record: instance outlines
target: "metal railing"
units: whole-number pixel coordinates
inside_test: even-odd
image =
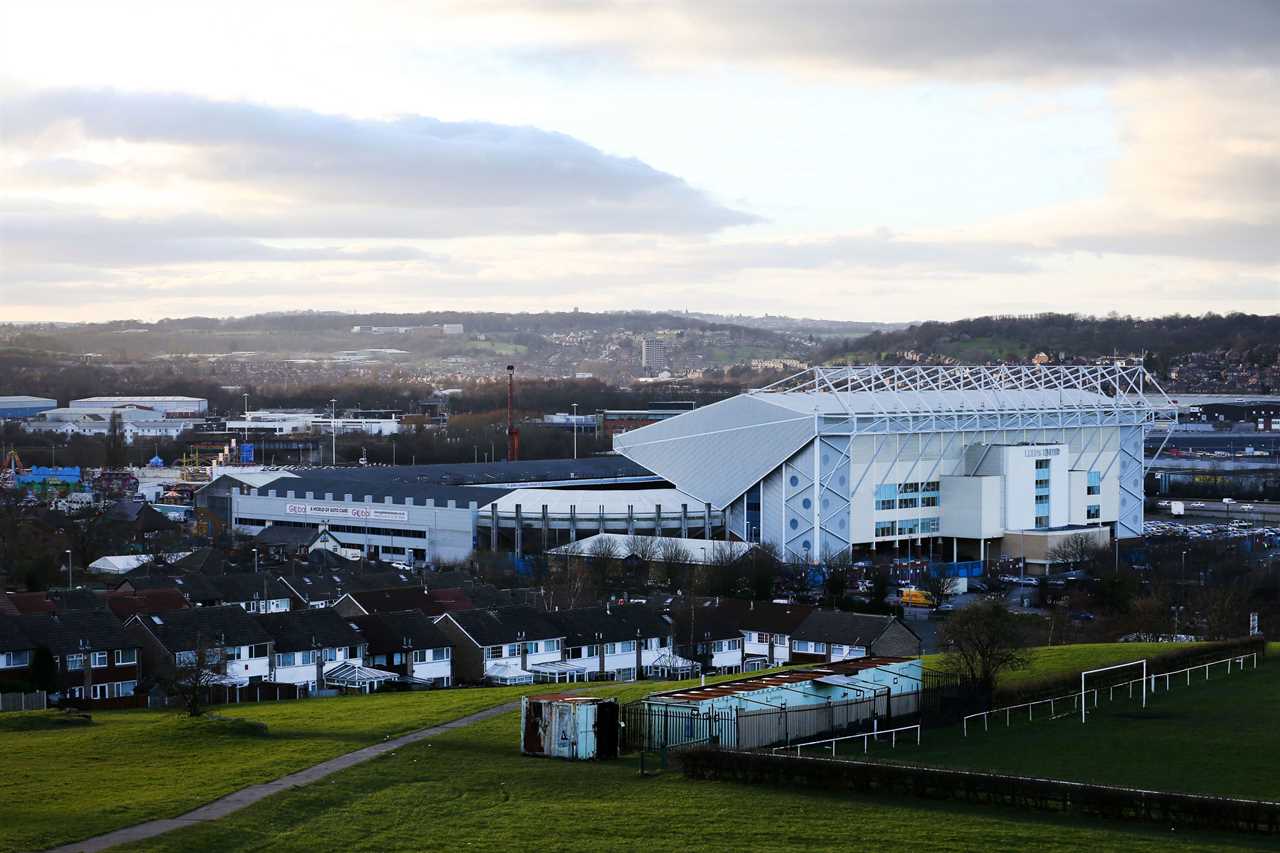
[[[1082,694],[1076,692],[1072,694],[992,709],[967,715],[962,720],[963,736],[967,737],[967,725],[969,720],[979,717],[983,718],[984,731],[989,731],[989,715],[1005,713],[1006,719],[1006,727],[1011,725],[1012,712],[1027,708],[1029,721],[1034,720],[1034,708],[1038,705],[1049,705],[1051,719],[1056,713],[1056,705],[1071,700],[1073,711],[1079,708],[1079,703]],[[1097,708],[1098,698],[1098,689],[1090,689],[1085,695],[1089,693],[1093,694],[1093,706]]]
[[[1164,680],[1166,692],[1171,692],[1171,683],[1174,676],[1185,675],[1186,686],[1191,686],[1191,674],[1195,671],[1204,670],[1205,681],[1209,681],[1210,667],[1226,663],[1226,674],[1230,675],[1232,662],[1236,663],[1238,669],[1245,670],[1245,660],[1251,660],[1250,669],[1257,669],[1257,652],[1234,656],[1163,673],[1149,675],[1144,679],[1136,679],[1112,685],[1109,689],[1109,701],[1114,699],[1114,691],[1118,688],[1127,688],[1131,697],[1133,685],[1147,681],[1152,694],[1156,693],[1159,678]]]
[[[780,751],[795,750],[795,757],[799,758],[802,747],[819,746],[830,743],[831,753],[834,758],[837,753],[837,744],[844,741],[862,739],[865,755],[869,749],[869,738],[878,740],[880,736],[889,735],[891,739],[891,746],[896,749],[896,737],[898,732],[915,730],[917,747],[921,742],[921,726],[918,724],[882,730],[875,728],[873,723],[873,730],[861,734],[847,735],[773,748],[770,753],[776,754]]]
[[[1152,694],[1156,693],[1159,680],[1163,679],[1166,691],[1171,691],[1172,679],[1177,676],[1185,676],[1186,685],[1190,686],[1192,673],[1203,670],[1206,682],[1210,678],[1210,667],[1225,664],[1229,675],[1234,662],[1240,671],[1246,668],[1246,661],[1250,661],[1252,670],[1257,668],[1257,652],[1247,653],[1163,673],[1151,674],[1141,678],[1118,682],[1103,688],[1095,688],[1065,696],[997,708],[964,716],[962,723],[963,736],[967,737],[967,725],[970,719],[983,718],[984,731],[989,731],[989,715],[1005,713],[1007,727],[1011,724],[1012,712],[1024,708],[1028,709],[1028,721],[1033,719],[1034,705],[1049,705],[1051,718],[1056,712],[1056,704],[1071,700],[1073,711],[1078,710],[1081,697],[1092,694],[1092,708],[1098,708],[1100,689],[1108,689],[1108,701],[1113,701],[1116,689],[1128,691],[1128,698],[1132,698],[1134,685],[1141,686],[1146,682]],[[1086,709],[1089,704],[1086,700]]]

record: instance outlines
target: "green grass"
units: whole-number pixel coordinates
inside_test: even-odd
[[[188,827],[131,848],[146,851],[462,850],[613,851],[765,850],[778,851],[848,850],[866,846],[932,851],[1036,849],[1042,851],[1115,850],[1166,851],[1172,843],[1168,831],[1145,827],[1043,816],[1014,811],[712,782],[690,782],[674,771],[639,779],[634,761],[573,763],[518,755],[518,715],[509,714],[399,750],[309,787],[283,792],[220,821]],[[1178,833],[1178,850],[1256,850],[1258,838]]]
[[[1213,667],[1208,683],[1201,672],[1193,672],[1190,687],[1184,677],[1172,679],[1168,694],[1161,679],[1144,712],[1136,695],[1132,701],[1118,692],[1112,702],[1103,691],[1097,709],[1083,725],[1067,701],[1056,708],[1059,718],[1051,718],[1048,706],[1037,706],[1035,720],[1027,721],[1026,712],[1013,714],[1008,728],[1003,714],[989,719],[989,730],[984,733],[981,720],[971,720],[967,739],[958,726],[925,731],[921,747],[910,744],[891,752],[882,745],[872,747],[871,756],[877,759],[1193,793],[1280,800],[1280,737],[1275,728],[1276,708],[1280,703],[1280,662],[1274,662],[1227,676],[1223,666]],[[862,749],[860,742],[851,751],[860,758]]]
[[[1040,681],[1050,681],[1090,669],[1137,660],[1152,658],[1194,645],[1190,643],[1107,643],[1103,644],[1082,644],[1039,647],[1030,650],[1030,663],[1027,668],[1004,673],[998,683],[998,688],[1020,688],[1029,687]],[[929,668],[939,669],[944,655],[934,654],[924,656],[924,665]]]
[[[176,711],[95,711],[92,725],[68,725],[55,711],[0,715],[0,853],[41,848],[94,835],[149,819],[174,816],[243,787],[267,781],[384,739],[451,720],[516,699],[522,693],[545,689],[541,686],[392,694],[220,707],[214,712],[228,720],[192,719]],[[231,723],[249,719],[267,725],[265,737],[253,727]]]

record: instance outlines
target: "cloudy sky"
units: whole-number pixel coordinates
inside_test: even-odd
[[[1280,310],[1280,3],[1275,0],[1121,0],[1084,4],[1029,0],[554,2],[65,3],[45,1],[0,6],[0,298],[6,320],[238,315],[288,309],[411,310],[679,309],[910,321],[1050,310],[1149,314]]]

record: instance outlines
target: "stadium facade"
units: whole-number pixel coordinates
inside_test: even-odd
[[[773,543],[787,560],[814,562],[886,547],[913,551],[941,548],[940,558],[990,559],[999,552],[1045,565],[1057,543],[1082,532],[1102,542],[1111,531],[1120,538],[1140,536],[1143,522],[1144,435],[1155,423],[1176,419],[1176,407],[1142,367],[1112,366],[916,367],[847,366],[814,368],[766,387],[615,436],[614,449],[694,498],[724,512],[727,531],[735,538]]]

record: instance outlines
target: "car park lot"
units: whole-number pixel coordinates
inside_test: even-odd
[[[1248,521],[1238,520],[1223,522],[1174,521],[1159,519],[1145,521],[1144,528],[1144,537],[1149,538],[1171,537],[1192,540],[1220,540],[1235,539],[1258,536],[1271,537],[1280,536],[1280,526],[1256,526]]]

